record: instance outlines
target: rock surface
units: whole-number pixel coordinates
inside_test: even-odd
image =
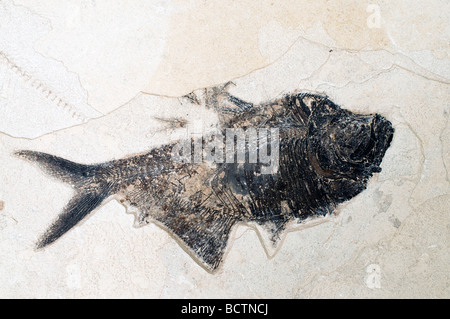
[[[222,2],[149,1],[145,7],[134,4],[123,10],[124,1],[116,1],[116,6],[107,6],[105,1],[74,1],[69,4],[46,1],[2,0],[0,6],[0,156],[0,196],[0,296],[5,298],[158,297],[274,298],[337,297],[397,298],[416,297],[450,298],[448,237],[450,233],[449,136],[449,2],[445,0],[421,1],[373,1],[369,4],[353,1],[285,1],[275,6],[272,1],[240,1],[228,6]],[[220,269],[212,275],[199,266],[166,231],[153,224],[140,228],[131,228],[134,218],[117,200],[111,200],[54,244],[39,252],[34,251],[35,242],[74,194],[70,186],[50,178],[36,167],[11,155],[17,150],[29,149],[57,155],[81,163],[99,163],[139,153],[186,136],[186,131],[197,132],[216,124],[217,118],[211,110],[201,110],[178,98],[198,88],[214,86],[231,80],[236,84],[229,93],[256,104],[276,99],[295,91],[326,95],[335,103],[357,114],[380,114],[393,124],[395,135],[381,165],[382,172],[370,179],[367,189],[339,208],[336,216],[310,227],[299,226],[291,230],[275,249],[256,225],[240,225],[232,233],[233,242]]]

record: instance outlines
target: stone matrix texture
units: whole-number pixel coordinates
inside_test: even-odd
[[[449,113],[450,89],[449,2],[445,0],[419,1],[305,1],[225,1],[189,2],[176,0],[132,1],[83,0],[66,2],[19,0],[0,0],[0,186],[0,297],[7,298],[321,298],[450,298],[449,262],[450,206],[450,134]],[[381,164],[382,171],[371,178],[363,192],[338,207],[334,216],[291,227],[275,248],[268,234],[257,224],[240,224],[230,233],[231,244],[220,267],[213,274],[200,266],[166,230],[152,223],[144,227],[133,227],[136,212],[113,197],[53,244],[36,252],[34,244],[75,194],[70,186],[47,175],[35,166],[12,155],[18,150],[26,149],[52,154],[83,164],[107,162],[139,153],[185,138],[191,133],[200,134],[215,126],[219,120],[211,109],[198,107],[181,96],[205,87],[213,87],[233,80],[229,93],[256,105],[296,92],[324,95],[344,109],[359,114],[379,114],[391,122],[396,132]]]

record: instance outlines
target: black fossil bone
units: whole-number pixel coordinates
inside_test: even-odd
[[[266,228],[272,235],[272,241],[276,242],[288,222],[296,221],[301,222],[310,216],[331,214],[338,204],[350,199],[365,189],[369,179],[373,174],[381,171],[380,165],[383,157],[391,142],[394,130],[390,122],[379,114],[361,115],[342,109],[325,96],[301,93],[288,94],[279,99],[255,105],[244,101],[224,91],[224,87],[205,89],[204,95],[206,106],[216,109],[220,114],[220,131],[225,135],[226,128],[243,129],[253,128],[260,129],[278,128],[279,154],[277,171],[270,174],[261,172],[265,164],[258,162],[232,163],[177,162],[172,159],[174,143],[153,149],[147,153],[99,164],[88,165],[78,164],[52,155],[31,151],[17,151],[17,156],[39,163],[49,174],[72,185],[77,193],[38,243],[40,249],[52,243],[80,221],[110,196],[114,196],[123,203],[138,210],[137,222],[142,225],[150,222],[156,222],[189,248],[190,252],[209,270],[215,270],[221,264],[232,227],[239,222],[255,222]],[[188,98],[193,103],[201,103],[194,94]]]

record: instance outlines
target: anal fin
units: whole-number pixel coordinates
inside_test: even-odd
[[[201,207],[191,207],[184,205],[178,205],[181,203],[173,203],[172,209],[164,214],[156,217],[156,220],[162,224],[169,232],[176,236],[203,265],[210,271],[215,271],[221,263],[228,244],[231,229],[236,222],[234,218],[226,215],[222,212]]]

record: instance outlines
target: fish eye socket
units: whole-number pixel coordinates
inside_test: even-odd
[[[332,117],[325,127],[327,128],[318,134],[320,134],[320,150],[318,160],[323,167],[330,167],[330,161],[325,156],[326,153],[328,157],[335,157],[341,161],[350,162],[358,162],[363,159],[368,152],[373,148],[373,144],[371,130],[370,126],[355,123],[347,120],[343,120],[336,117]]]
[[[375,139],[373,133],[370,129],[361,129],[360,131],[353,134],[340,134],[337,138],[335,145],[336,145],[336,149],[339,155],[343,158],[351,161],[358,162],[365,159],[375,146]]]
[[[368,151],[370,142],[370,138],[366,138],[362,139],[359,143],[355,143],[351,153],[348,157],[352,160],[359,160],[364,158]]]

